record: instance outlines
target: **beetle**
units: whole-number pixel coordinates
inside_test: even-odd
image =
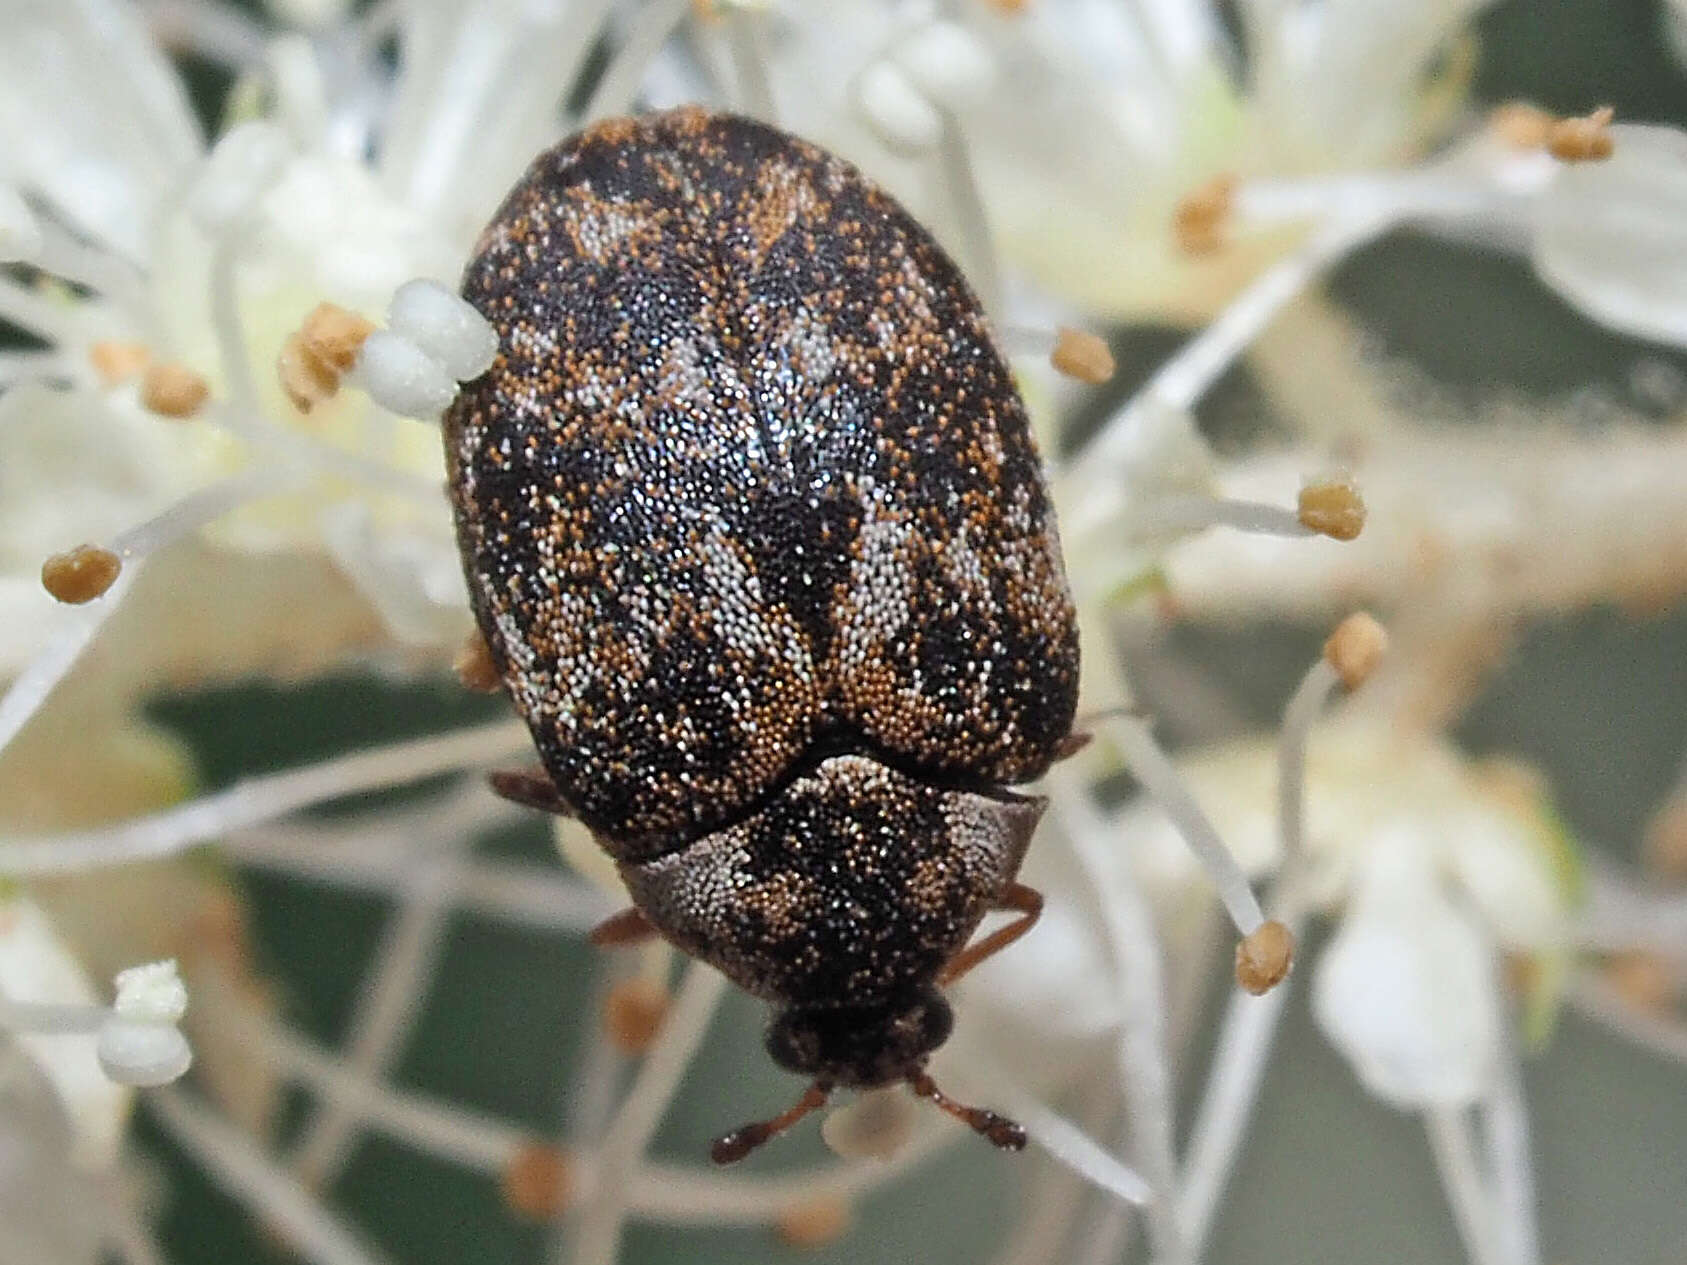
[[[942,987],[1031,928],[1043,902],[1016,877],[1044,801],[1012,791],[1073,749],[1079,640],[1053,512],[1024,408],[972,290],[928,232],[852,165],[760,122],[691,108],[599,123],[538,157],[480,237],[461,291],[498,333],[496,363],[462,390],[443,419],[450,492],[472,607],[499,674],[533,736],[543,769],[494,774],[494,787],[515,801],[580,818],[617,863],[634,904],[593,933],[600,945],[659,935],[776,1006],[765,1044],[775,1063],[812,1080],[791,1110],[718,1138],[713,1158],[733,1162],[824,1103],[833,1089],[904,1083],[1006,1149],[1026,1143],[1018,1124],[944,1097],[924,1068],[952,1025]],[[990,910],[1019,917],[969,945]]]

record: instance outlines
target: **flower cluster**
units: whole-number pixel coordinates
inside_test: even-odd
[[[499,1183],[511,1214],[556,1223],[560,1260],[615,1260],[630,1221],[769,1226],[796,1247],[847,1234],[852,1205],[954,1141],[955,1129],[899,1091],[864,1094],[823,1121],[834,1159],[779,1178],[720,1174],[651,1157],[651,1144],[726,991],[721,976],[658,948],[603,963],[592,1039],[573,1067],[568,1127],[556,1136],[400,1084],[393,1073],[459,910],[573,942],[626,899],[614,870],[577,822],[553,826],[562,865],[510,860],[465,846],[520,819],[477,776],[531,750],[514,721],[447,730],[198,793],[192,755],[144,710],[170,693],[256,677],[283,684],[352,665],[497,689],[469,619],[443,485],[437,416],[497,352],[489,327],[448,288],[505,190],[537,150],[591,119],[694,100],[762,117],[836,149],[896,192],[962,261],[1012,358],[1052,471],[1084,642],[1083,751],[1045,779],[1052,806],[1024,875],[1048,897],[1036,933],[967,979],[941,1078],[999,1102],[1031,1130],[1036,1191],[1002,1260],[1112,1259],[1138,1216],[1158,1261],[1201,1260],[1292,989],[1304,978],[1317,1025],[1369,1095],[1422,1117],[1467,1254],[1482,1265],[1540,1260],[1520,1056],[1566,1001],[1681,1059],[1687,919],[1642,875],[1584,863],[1537,772],[1517,760],[1475,759],[1448,735],[1522,618],[1618,601],[1676,604],[1687,590],[1684,426],[1529,415],[1485,401],[1478,426],[1448,427],[1401,403],[1317,283],[1350,254],[1403,226],[1517,255],[1587,320],[1660,345],[1687,345],[1687,132],[1513,105],[1484,117],[1468,103],[1476,0],[1195,3],[1082,0],[643,0],[271,0],[266,21],[221,0],[5,0],[0,94],[0,440],[0,1221],[42,1261],[160,1260],[127,1117],[137,1087],[156,1125],[304,1258],[345,1264],[376,1257],[329,1192],[361,1136],[375,1133]],[[387,896],[396,907],[339,1050],[297,1032],[252,957],[241,870]],[[1270,616],[1329,633],[1270,737],[1252,733],[1163,640],[1168,626]],[[1276,446],[1214,444],[1200,405],[1221,376],[1245,359],[1282,428]],[[1175,321],[1193,332],[1144,382],[1119,382],[1102,325]],[[1226,999],[1209,1062],[1189,1056],[1221,912]],[[1650,844],[1657,870],[1687,872],[1684,792],[1661,804]],[[303,810],[445,777],[450,785],[330,818]],[[284,1083],[315,1103],[297,1140],[279,1144],[275,1110]],[[190,103],[180,65],[215,66],[214,126]],[[1202,740],[1165,751],[1148,705]],[[1180,1149],[1173,1104],[1198,1084],[1194,1131]],[[115,1001],[99,1005],[88,973],[116,975]]]

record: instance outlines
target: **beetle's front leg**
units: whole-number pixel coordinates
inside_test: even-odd
[[[573,810],[563,798],[548,774],[541,767],[493,771],[488,776],[488,782],[495,793],[509,801],[544,812],[561,816],[574,816]]]

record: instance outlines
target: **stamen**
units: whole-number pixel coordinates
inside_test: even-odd
[[[726,16],[727,44],[737,83],[740,106],[746,114],[765,121],[776,122],[778,118],[768,67],[769,57],[765,44],[766,15],[750,5],[734,4]]]
[[[1238,931],[1245,936],[1257,930],[1265,920],[1246,876],[1213,827],[1179,773],[1154,740],[1147,722],[1126,716],[1110,720],[1110,731],[1121,747],[1127,767],[1175,825],[1216,886],[1220,899]]]
[[[1164,496],[1141,508],[1131,519],[1132,534],[1137,538],[1152,539],[1189,533],[1215,526],[1224,526],[1251,533],[1305,538],[1315,533],[1296,512],[1270,504],[1202,496]]]
[[[1235,977],[1239,986],[1252,995],[1259,996],[1271,991],[1288,975],[1293,960],[1296,944],[1294,935],[1286,925],[1276,920],[1266,920],[1261,926],[1238,942],[1235,952]]]
[[[535,1143],[520,1148],[502,1173],[501,1188],[506,1207],[520,1216],[535,1221],[552,1222],[569,1207],[577,1179],[574,1162],[565,1153],[553,1147]]]
[[[1490,1086],[1480,1105],[1484,1139],[1494,1180],[1496,1223],[1502,1257],[1509,1265],[1540,1265],[1541,1257],[1536,1212],[1536,1192],[1530,1152],[1529,1126],[1515,1033],[1502,1031],[1503,1050]]]
[[[278,378],[285,393],[296,408],[307,413],[316,405],[337,393],[342,375],[353,367],[364,342],[376,326],[361,315],[331,303],[321,302],[306,317],[300,327],[285,340],[277,362]]]
[[[605,999],[602,1018],[605,1030],[612,1044],[624,1054],[637,1055],[646,1053],[658,1034],[671,1004],[670,994],[662,983],[640,976],[633,976],[612,983]]]
[[[1049,358],[1052,365],[1058,372],[1089,385],[1101,385],[1111,380],[1116,370],[1116,363],[1106,342],[1095,334],[1063,326],[1057,330],[1054,346]]]
[[[370,1080],[380,1077],[390,1066],[411,1031],[443,945],[462,874],[461,848],[470,836],[445,817],[431,828],[450,848],[409,869],[397,913],[385,926],[374,962],[365,975],[347,1039],[345,1057],[352,1073]],[[293,1150],[292,1167],[306,1185],[316,1189],[327,1187],[343,1169],[355,1145],[357,1120],[342,1104],[330,1103],[307,1122]]]
[[[1194,190],[1178,202],[1173,214],[1173,230],[1181,248],[1191,254],[1205,254],[1215,252],[1224,244],[1234,207],[1237,182],[1233,175],[1222,174]]]
[[[851,1205],[842,1198],[820,1196],[792,1206],[781,1214],[775,1224],[776,1234],[786,1246],[801,1250],[813,1250],[828,1246],[840,1240],[850,1230],[852,1219]]]
[[[302,413],[309,413],[318,405],[337,393],[341,378],[313,354],[300,333],[295,332],[285,339],[277,358],[277,379],[290,403]]]
[[[1614,116],[1614,108],[1605,105],[1582,117],[1561,119],[1552,124],[1548,130],[1546,148],[1551,155],[1565,163],[1578,163],[1608,159],[1614,151],[1614,142],[1609,128]]]
[[[1072,461],[1074,468],[1105,464],[1130,455],[1133,431],[1144,410],[1155,407],[1189,411],[1218,377],[1241,355],[1279,311],[1327,269],[1358,246],[1376,237],[1399,219],[1400,208],[1373,206],[1329,219],[1295,252],[1259,276],[1223,313],[1160,368],[1148,385],[1114,415]]]
[[[501,1175],[533,1141],[527,1131],[450,1103],[397,1089],[353,1070],[341,1059],[282,1026],[236,1012],[243,1046],[285,1077],[306,1087],[312,1094],[351,1113],[362,1126],[440,1159],[479,1172]]]
[[[155,1118],[186,1151],[197,1159],[207,1178],[242,1201],[250,1204],[316,1265],[378,1265],[374,1257],[363,1248],[353,1233],[330,1214],[324,1205],[275,1164],[255,1142],[188,1095],[168,1089],[153,1096],[150,1103]]]
[[[1059,766],[1049,774],[1051,806],[1093,890],[1105,895],[1099,902],[1121,1000],[1117,1059],[1123,1093],[1131,1104],[1130,1124],[1136,1160],[1148,1189],[1149,1231],[1156,1259],[1175,1262],[1187,1259],[1176,1214],[1177,1178],[1174,1146],[1174,1097],[1164,1029],[1165,998],[1160,946],[1150,910],[1129,866],[1111,866],[1106,855],[1113,832],[1080,779]],[[1154,793],[1141,767],[1159,761],[1155,773],[1177,777],[1155,747],[1148,761],[1137,759],[1144,744],[1153,745],[1140,722],[1128,721],[1115,725],[1129,766]],[[1253,927],[1260,923],[1256,905]]]
[[[1386,630],[1366,612],[1357,612],[1343,620],[1324,645],[1323,658],[1348,692],[1356,689],[1368,679],[1387,650],[1388,640]],[[1307,680],[1321,671],[1316,665]]]
[[[1298,521],[1310,530],[1340,541],[1351,541],[1359,536],[1366,520],[1366,509],[1356,485],[1348,479],[1334,479],[1310,483],[1303,487],[1298,498]]]
[[[952,109],[945,107],[940,111],[941,129],[937,147],[939,190],[948,201],[959,232],[957,246],[965,271],[987,314],[1000,313],[1003,300],[1001,267],[990,230],[987,211],[961,127]]]
[[[179,854],[189,847],[312,805],[367,791],[405,785],[457,769],[484,767],[531,748],[531,739],[521,722],[500,722],[349,755],[304,768],[252,779],[175,807],[100,828],[0,842],[0,874],[19,876],[76,873],[103,866],[131,864]],[[0,707],[0,723],[12,698],[10,693]]]
[[[84,604],[104,595],[116,581],[122,569],[121,559],[111,551],[95,545],[81,545],[69,551],[51,556],[42,566],[41,577],[44,589],[59,602],[75,605]]]
[[[139,392],[139,401],[144,408],[158,415],[178,419],[187,419],[197,414],[209,398],[209,386],[204,377],[182,365],[174,363],[152,364],[144,371]]]
[[[1439,1175],[1468,1257],[1472,1265],[1506,1265],[1496,1238],[1494,1195],[1482,1172],[1465,1112],[1458,1108],[1436,1107],[1424,1112],[1424,1122]]]
[[[713,969],[694,961],[688,964],[668,1019],[618,1109],[598,1151],[598,1195],[580,1212],[572,1259],[578,1265],[606,1265],[614,1260],[627,1208],[628,1181],[668,1105],[706,1031],[726,987],[726,978]]]
[[[121,340],[99,340],[89,346],[89,359],[96,373],[106,387],[114,387],[141,373],[150,362],[150,351],[144,343]]]
[[[172,960],[122,970],[116,978],[116,1000],[110,1008],[98,1006],[20,1003],[0,995],[0,1031],[33,1034],[96,1034],[97,1052],[102,1070],[115,1084],[153,1088],[178,1079],[191,1066],[192,1053],[177,1026],[187,1006],[187,996]]]
[[[691,0],[653,0],[639,9],[628,24],[625,39],[612,57],[583,114],[585,123],[628,113],[636,99],[646,70],[692,6]]]

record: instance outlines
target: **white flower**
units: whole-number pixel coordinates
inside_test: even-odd
[[[1577,164],[1563,171],[1541,200],[1532,260],[1546,281],[1596,320],[1627,333],[1687,347],[1687,132],[1669,127],[1620,125],[1611,129],[1614,148],[1609,160]]]
[[[104,1074],[91,1031],[66,1031],[13,1031],[11,1037],[51,1084],[75,1133],[74,1153],[78,1163],[91,1169],[110,1165],[120,1143],[130,1107],[130,1091]],[[0,902],[0,1053],[5,1049],[7,1028],[5,1009],[9,1004],[91,1009],[98,1003],[90,981],[37,906],[16,897]]]
[[[1373,1093],[1399,1108],[1458,1107],[1473,1103],[1492,1085],[1500,1053],[1502,1013],[1495,952],[1479,921],[1453,903],[1416,839],[1385,834],[1369,839],[1357,863],[1356,883],[1337,933],[1317,961],[1313,987],[1313,1013],[1329,1039],[1347,1056],[1361,1082]]]
[[[1315,730],[1307,751],[1302,898],[1335,914],[1340,928],[1315,965],[1315,1015],[1367,1087],[1392,1103],[1420,1107],[1468,1101],[1485,1087],[1503,1013],[1496,984],[1499,949],[1552,957],[1566,950],[1575,862],[1539,785],[1511,766],[1475,765],[1441,739],[1399,731],[1361,710]],[[1254,740],[1192,755],[1180,763],[1192,788],[1245,869],[1262,877],[1276,868],[1280,855],[1277,807],[1279,763],[1275,744]],[[1177,831],[1151,804],[1129,807],[1116,823],[1147,882],[1175,907],[1200,873]]]

